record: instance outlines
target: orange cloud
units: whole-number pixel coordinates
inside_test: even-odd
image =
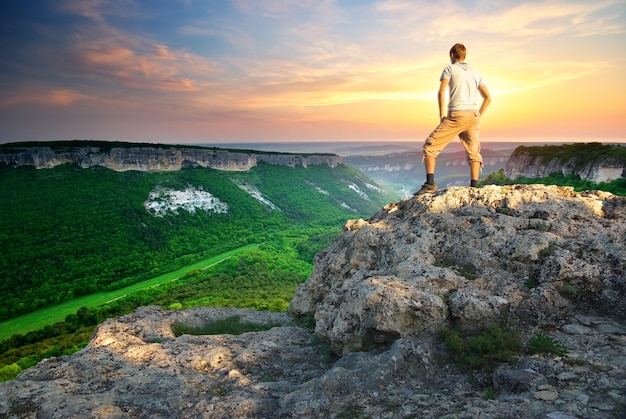
[[[198,90],[199,81],[185,74],[209,74],[215,69],[215,64],[189,53],[171,52],[166,46],[156,45],[148,47],[142,54],[122,45],[96,44],[88,47],[84,46],[74,52],[76,60],[80,64],[79,71],[86,77],[120,83],[131,88],[158,91],[194,92]]]
[[[9,97],[0,104],[3,106],[12,106],[17,105],[32,104],[52,106],[60,106],[67,107],[79,101],[86,99],[86,97],[77,92],[66,89],[41,89],[27,88]]]

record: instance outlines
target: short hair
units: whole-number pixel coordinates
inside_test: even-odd
[[[450,54],[452,54],[455,59],[462,61],[466,58],[466,48],[463,44],[457,43],[450,48]]]

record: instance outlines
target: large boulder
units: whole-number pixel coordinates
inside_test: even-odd
[[[625,318],[626,261],[625,236],[626,198],[599,191],[577,193],[568,187],[536,185],[514,186],[488,186],[480,189],[456,187],[391,204],[367,220],[352,220],[346,224],[344,233],[328,248],[317,255],[313,274],[297,290],[289,308],[295,317],[314,316],[316,323],[316,333],[330,342],[335,352],[344,353],[364,348],[371,344],[436,331],[452,324],[470,328],[488,322],[505,320],[510,323],[528,322],[541,325],[557,322],[567,316],[575,306],[596,310],[618,319]]]

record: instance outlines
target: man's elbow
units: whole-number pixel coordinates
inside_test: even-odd
[[[482,97],[484,101],[486,101],[490,102],[491,100],[491,96],[489,90],[485,87],[481,86],[479,89],[479,92]]]

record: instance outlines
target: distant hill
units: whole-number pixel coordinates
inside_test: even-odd
[[[381,188],[354,168],[342,164],[337,156],[242,152],[257,159],[249,169],[221,170],[204,167],[189,160],[182,161],[178,170],[136,170],[114,171],[99,165],[82,168],[79,161],[48,165],[51,169],[37,169],[33,166],[6,162],[0,165],[0,245],[2,251],[0,258],[0,321],[75,297],[103,290],[116,289],[249,243],[264,243],[284,231],[338,231],[347,219],[372,214],[389,200]],[[163,162],[162,156],[208,151],[203,148],[114,144],[106,151],[78,147],[74,144],[45,145],[49,156],[110,156],[113,150],[131,150],[135,156],[145,156],[139,165],[157,167],[150,160]],[[41,145],[21,144],[21,157],[36,156]],[[228,156],[234,152],[212,148],[214,155]],[[9,145],[3,145],[0,154],[9,155]],[[296,164],[278,164],[271,156]],[[302,233],[304,237],[292,239],[295,245],[311,233]]]
[[[350,164],[378,182],[395,191],[399,198],[404,198],[409,196],[418,189],[425,180],[424,166],[422,160],[422,151],[408,150],[407,151],[380,155],[361,155],[343,156],[343,162]],[[462,186],[469,185],[469,169],[465,152],[455,144],[451,144],[449,148],[439,155],[437,162],[437,182],[440,188],[452,186]],[[484,148],[482,152],[484,163],[483,176],[497,172],[504,167],[514,149],[513,145],[508,147],[493,149]]]
[[[481,151],[484,161],[484,166],[479,179],[484,180],[500,172],[512,179],[521,177],[542,178],[556,172],[566,175],[573,175],[595,183],[605,182],[626,177],[626,146],[618,144],[582,143],[552,143],[539,146],[529,146],[518,143],[496,142],[485,142]],[[422,162],[422,152],[416,147],[405,150],[398,149],[396,144],[397,152],[380,154],[359,154],[342,156],[343,163],[350,164],[381,184],[395,191],[399,198],[410,196],[425,180],[424,166]],[[437,158],[436,177],[439,188],[469,185],[469,169],[464,151],[458,141],[453,141]]]

